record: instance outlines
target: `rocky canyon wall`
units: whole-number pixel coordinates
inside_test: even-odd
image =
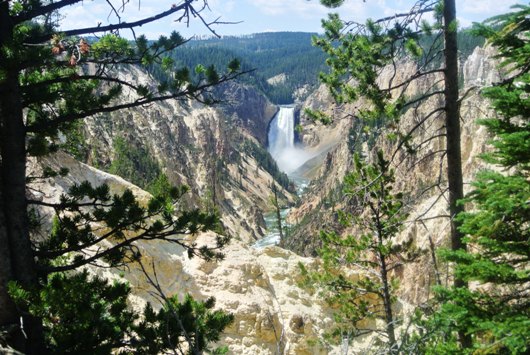
[[[284,354],[299,355],[332,354],[338,350],[321,345],[318,341],[332,321],[330,310],[316,294],[311,294],[297,286],[299,279],[299,262],[309,267],[314,261],[277,247],[255,249],[246,242],[235,239],[223,251],[226,260],[216,262],[208,262],[198,258],[189,259],[185,250],[176,244],[160,241],[143,241],[134,243],[142,255],[142,262],[150,277],[155,277],[167,297],[177,295],[182,300],[187,293],[199,300],[215,297],[216,307],[234,315],[234,321],[223,334],[219,345],[227,345],[231,354],[261,355]],[[67,192],[70,186],[87,180],[95,186],[107,183],[112,193],[120,193],[129,188],[143,205],[151,198],[148,193],[117,176],[109,174],[75,160],[67,154],[59,153],[52,156],[32,161],[29,173],[40,174],[43,166],[55,169],[68,168],[70,172],[67,177],[57,177],[52,180],[36,183],[32,186],[33,198],[47,203],[58,203],[61,195]],[[133,296],[130,300],[133,307],[140,309],[147,302],[151,302],[155,308],[161,307],[159,300],[152,295],[155,290],[137,264],[130,264],[124,269],[89,268],[90,272],[109,279],[128,283],[132,286]],[[188,237],[199,245],[215,245],[215,234],[208,232]],[[51,220],[53,210],[44,208],[40,211],[44,219]]]
[[[332,311],[318,296],[298,287],[299,263],[311,266],[316,260],[311,258],[319,244],[318,231],[324,228],[339,228],[334,213],[343,207],[341,185],[344,177],[351,169],[352,141],[360,128],[355,115],[365,102],[339,106],[333,103],[325,88],[320,88],[305,101],[304,107],[323,110],[336,119],[329,127],[310,122],[303,114],[301,139],[311,150],[322,153],[307,163],[302,173],[313,179],[308,191],[288,217],[291,223],[301,224],[284,242],[285,246],[306,257],[278,247],[255,249],[250,246],[256,238],[264,234],[262,212],[270,208],[271,185],[275,179],[242,144],[247,140],[263,144],[266,140],[267,126],[277,109],[252,88],[233,83],[222,89],[228,104],[221,108],[206,107],[192,102],[169,102],[92,118],[86,122],[86,138],[92,149],[88,162],[107,164],[114,158],[112,150],[116,137],[122,137],[132,144],[142,145],[158,163],[171,182],[187,184],[192,188],[189,205],[198,205],[215,190],[216,202],[227,230],[234,238],[225,251],[226,260],[216,263],[187,258],[182,248],[163,242],[138,243],[145,265],[155,268],[161,285],[167,294],[181,297],[189,293],[202,300],[214,295],[218,307],[234,314],[235,320],[222,337],[221,343],[228,345],[232,354],[339,354],[341,349],[324,347],[318,341],[332,323]],[[435,122],[417,133],[417,141],[427,141],[418,156],[411,157],[401,152],[395,155],[396,186],[411,197],[410,221],[395,242],[409,241],[424,254],[420,259],[400,270],[402,307],[426,300],[433,275],[429,251],[432,244],[445,245],[448,228],[447,219],[433,217],[446,214],[446,205],[442,194],[444,165],[436,154],[444,145],[443,137],[430,138],[437,135],[441,121]],[[499,79],[490,49],[477,49],[464,64],[464,92],[470,89],[462,105],[462,146],[465,181],[469,182],[482,164],[476,157],[484,151],[488,136],[474,121],[491,113],[486,102],[480,96],[479,88]],[[96,185],[107,182],[114,193],[129,188],[145,203],[151,195],[118,177],[77,161],[63,153],[31,163],[34,169],[44,166],[69,168],[70,176],[55,179],[35,187],[40,193],[35,198],[52,203],[73,184],[86,180]],[[148,301],[155,302],[145,276],[136,265],[126,270],[91,269],[93,273],[128,281],[134,288],[133,306],[138,307]],[[410,129],[424,113],[440,103],[433,100],[424,108],[407,111],[400,122],[402,130]],[[387,155],[394,153],[395,143],[382,134],[372,142],[363,142],[362,151],[369,155],[372,147],[382,148]],[[151,83],[146,74],[134,68],[124,73],[140,83]],[[398,80],[405,80],[414,70],[412,63],[403,63]],[[420,193],[419,187],[432,185],[442,175],[441,189]],[[209,232],[193,236],[198,243],[210,243],[215,236]],[[430,82],[423,81],[408,88],[410,95],[421,92]],[[381,82],[388,80],[389,73],[383,72]],[[287,201],[295,198],[283,189]]]
[[[396,150],[396,141],[381,133],[372,141],[364,141],[360,150],[367,156],[373,155],[375,150],[382,149],[387,159],[391,159],[396,176],[396,189],[407,194],[410,207],[410,217],[403,230],[397,238],[396,243],[409,242],[423,254],[416,262],[406,265],[400,276],[403,301],[415,303],[425,301],[428,296],[429,286],[434,280],[432,261],[429,255],[431,246],[448,245],[449,225],[447,215],[444,150],[445,142],[443,135],[443,117],[439,116],[415,132],[413,141],[421,147],[412,155],[404,150]],[[317,146],[325,142],[333,141],[334,147],[322,157],[320,164],[312,167],[314,178],[301,204],[294,209],[288,217],[291,223],[302,223],[282,245],[303,255],[314,255],[320,244],[318,233],[323,229],[335,229],[349,234],[355,230],[344,228],[338,223],[335,212],[340,209],[347,210],[341,184],[346,174],[352,170],[352,157],[356,136],[363,128],[357,116],[360,109],[366,108],[368,104],[362,100],[346,105],[335,105],[324,86],[306,100],[304,106],[313,109],[319,109],[336,119],[332,125],[326,126],[308,121],[306,117],[302,116],[302,138],[308,145]],[[463,64],[464,85],[461,91],[465,96],[461,103],[462,143],[462,161],[466,191],[475,174],[484,164],[478,156],[486,150],[488,138],[485,128],[476,123],[477,119],[494,114],[480,94],[481,88],[499,80],[503,76],[496,68],[493,49],[489,48],[477,48]],[[433,97],[420,107],[408,109],[400,119],[398,130],[407,133],[426,115],[442,104],[439,98]],[[381,85],[387,84],[392,77],[394,84],[402,82],[414,74],[417,67],[411,62],[399,63],[397,74],[390,69],[383,70],[379,79]],[[440,73],[415,82],[407,88],[407,97],[417,97],[427,89],[432,89],[431,84],[442,79]]]
[[[189,100],[167,101],[108,114],[98,115],[85,120],[84,138],[89,149],[88,163],[95,166],[109,166],[116,157],[113,147],[118,137],[124,140],[130,147],[140,147],[157,162],[172,184],[183,184],[189,186],[192,192],[187,201],[190,206],[216,205],[230,234],[247,242],[261,238],[264,233],[263,211],[271,210],[269,198],[273,193],[271,187],[275,179],[245,145],[247,141],[255,142],[257,146],[265,144],[267,128],[277,109],[268,99],[251,87],[233,81],[216,89],[218,97],[222,100],[222,104],[210,107]],[[133,67],[124,70],[119,74],[131,81],[148,86],[154,84],[152,78],[138,68]],[[288,201],[293,201],[293,196],[278,185],[279,189]],[[134,98],[136,94],[124,89],[125,96]]]

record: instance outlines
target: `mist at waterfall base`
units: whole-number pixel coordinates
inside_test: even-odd
[[[285,106],[281,107],[271,123],[268,135],[268,140],[269,144],[268,151],[277,163],[279,169],[288,175],[290,179],[297,183],[299,189],[307,186],[307,181],[299,176],[295,176],[295,171],[315,155],[305,151],[303,147],[296,145],[294,132],[295,126],[294,107]],[[264,216],[268,232],[265,237],[257,241],[254,245],[255,248],[261,248],[272,245],[277,245],[280,241],[280,235],[277,223],[278,223],[275,211]],[[281,209],[281,219],[284,220],[290,209]]]
[[[314,156],[307,152],[302,147],[295,145],[294,132],[295,126],[294,107],[280,107],[279,111],[271,123],[268,135],[268,140],[269,144],[268,151],[276,162],[280,170],[284,172],[290,177],[300,167],[306,162]]]

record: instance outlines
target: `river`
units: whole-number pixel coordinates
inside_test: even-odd
[[[303,147],[295,142],[295,108],[292,106],[280,106],[279,111],[271,122],[268,137],[269,145],[267,149],[276,162],[280,170],[287,174],[297,187],[297,192],[300,197],[308,183],[307,179],[295,174],[295,171],[313,156],[305,151]],[[266,236],[255,243],[253,247],[260,248],[280,243],[280,234],[278,228],[278,224],[275,211],[264,216],[267,232]],[[289,225],[285,224],[285,218],[289,212],[289,208],[280,210],[284,228],[288,229]]]

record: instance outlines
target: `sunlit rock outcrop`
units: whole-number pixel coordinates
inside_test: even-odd
[[[231,354],[277,354],[279,349],[286,354],[327,354],[334,349],[323,348],[317,341],[331,323],[330,312],[316,294],[311,294],[297,286],[300,262],[310,266],[314,261],[277,247],[254,249],[245,242],[234,240],[224,250],[225,260],[217,262],[207,262],[198,258],[189,259],[182,247],[168,242],[154,241],[135,243],[142,255],[142,262],[150,277],[160,285],[166,296],[178,295],[182,299],[187,293],[202,301],[212,296],[216,298],[216,307],[235,314],[235,321],[223,334],[220,344],[228,345]],[[132,190],[141,203],[146,203],[150,197],[148,193],[120,178],[76,161],[65,153],[58,154],[30,163],[30,172],[38,173],[43,165],[56,169],[64,167],[70,170],[68,177],[34,183],[35,198],[48,202],[57,202],[61,194],[65,193],[72,184],[86,180],[97,186],[103,183],[109,184],[112,193],[122,192],[126,189]],[[149,300],[156,308],[160,306],[155,290],[142,270],[136,264],[131,264],[124,270],[91,268],[90,272],[110,278],[129,282],[133,290],[132,305],[139,308]],[[200,244],[213,244],[214,235],[210,232],[190,237]],[[43,213],[52,213],[44,208]]]

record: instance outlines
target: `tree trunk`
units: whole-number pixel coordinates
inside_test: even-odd
[[[455,0],[445,0],[443,14],[444,19],[445,63],[445,109],[447,164],[447,170],[449,194],[449,210],[451,218],[451,250],[458,250],[467,248],[463,242],[463,234],[459,231],[460,223],[455,220],[456,215],[463,211],[463,206],[456,203],[464,197],[463,190],[463,181],[461,151],[461,137],[459,100],[458,75],[458,56],[456,10]],[[462,347],[467,348],[471,346],[471,338],[462,332],[459,332],[459,340]],[[466,282],[454,275],[454,287],[467,287]]]
[[[458,74],[457,42],[456,19],[455,0],[446,0],[444,8],[445,61],[446,66],[445,71],[445,87],[446,135],[448,172],[449,198],[449,207],[451,218],[451,248],[454,250],[465,249],[462,239],[463,235],[459,230],[459,223],[453,219],[459,213],[463,211],[463,206],[456,203],[463,198],[463,183],[461,159],[460,124]],[[454,279],[455,286],[466,286],[463,281],[456,278]]]
[[[393,316],[392,309],[392,301],[390,293],[390,287],[388,281],[388,272],[386,262],[386,257],[379,251],[380,264],[381,268],[381,272],[380,273],[383,285],[383,297],[385,313],[386,331],[389,341],[389,354],[397,354],[396,340],[395,333],[395,329]],[[382,240],[380,237],[380,246],[382,246]]]
[[[2,187],[0,190],[0,330],[11,333],[11,329],[15,328],[19,323],[15,305],[14,305],[7,292],[7,285],[9,281],[14,279],[11,266],[11,255],[8,235],[6,226],[7,222],[5,216],[6,213],[3,204],[3,184],[0,176],[0,183]],[[3,130],[2,128],[0,137],[3,141]],[[3,166],[0,164],[0,170],[3,170]],[[0,117],[3,117],[1,110],[0,112]]]
[[[1,152],[2,214],[0,218],[1,226],[0,237],[8,240],[0,245],[2,255],[6,255],[10,263],[10,277],[27,289],[37,287],[37,277],[31,242],[29,236],[26,196],[26,154],[25,143],[26,137],[18,74],[16,67],[17,63],[13,63],[11,59],[0,55],[0,68],[4,75],[3,80],[0,84],[1,141],[0,146]],[[16,349],[29,354],[43,353],[42,331],[40,321],[28,315],[22,310],[18,310],[23,319],[24,332],[18,332],[18,337],[27,336],[26,346]],[[13,27],[9,15],[8,4],[5,2],[0,5],[0,47],[9,46],[13,36]],[[0,293],[1,304],[9,304],[5,293]],[[5,288],[5,284],[1,288]]]
[[[3,176],[6,169],[5,162],[2,145],[2,152],[0,164],[0,261],[0,330],[9,330],[10,334],[12,329],[19,325],[18,315],[15,306],[12,301],[7,292],[7,283],[14,279],[11,261],[11,252],[8,229],[8,223],[9,209],[4,204],[4,195],[3,191],[6,191]],[[8,6],[7,2],[0,5],[0,47],[2,47],[7,39],[9,29]],[[0,142],[4,142],[8,139],[4,123],[7,113],[3,111],[3,105],[0,105]],[[4,82],[0,82],[0,99],[4,98]],[[0,52],[0,69],[3,69],[4,59]]]
[[[387,256],[382,251],[384,244],[384,230],[385,226],[381,223],[380,214],[380,205],[377,210],[371,209],[376,213],[377,233],[377,255],[379,259],[380,274],[383,290],[383,303],[385,314],[385,324],[388,340],[389,354],[397,354],[398,350],[396,344],[395,328],[392,309],[392,301],[388,276]],[[380,189],[381,199],[384,199],[385,193],[385,186],[381,180]]]

